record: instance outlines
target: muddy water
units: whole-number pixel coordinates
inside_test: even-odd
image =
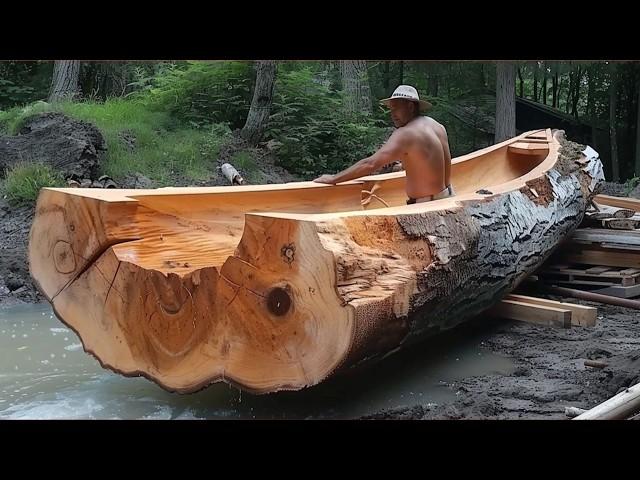
[[[77,336],[56,318],[48,304],[36,304],[0,309],[0,419],[342,419],[355,418],[404,405],[437,403],[452,400],[456,395],[456,381],[469,376],[497,373],[510,374],[514,369],[510,359],[484,351],[480,346],[492,327],[488,324],[476,325],[443,335],[385,360],[365,371],[329,381],[308,390],[259,396],[247,394],[225,384],[215,384],[195,394],[183,395],[169,393],[144,378],[127,378],[102,368],[92,356],[84,352]]]

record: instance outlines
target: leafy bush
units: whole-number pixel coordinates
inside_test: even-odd
[[[316,81],[313,71],[309,68],[294,71],[279,71],[277,76],[271,115],[264,139],[275,141],[280,165],[292,172],[308,176],[340,170],[353,163],[373,153],[385,140],[386,130],[379,120],[369,116],[349,117],[343,114],[341,98],[339,93],[330,89],[325,82]]]

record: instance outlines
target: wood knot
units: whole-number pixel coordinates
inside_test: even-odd
[[[57,271],[62,274],[67,274],[73,272],[76,268],[75,256],[71,246],[68,242],[62,241],[58,241],[55,245],[53,251],[54,264]]]
[[[289,310],[291,306],[291,298],[288,293],[285,289],[280,287],[276,287],[270,291],[267,297],[267,306],[270,312],[278,316],[282,316],[286,314]]]
[[[293,243],[285,245],[281,249],[281,254],[283,258],[283,259],[286,263],[290,264],[294,261],[295,253],[295,245]]]

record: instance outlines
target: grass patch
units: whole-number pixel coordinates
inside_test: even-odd
[[[18,205],[35,202],[41,188],[46,187],[60,187],[64,186],[64,179],[50,167],[46,165],[35,163],[22,163],[15,166],[7,171],[4,182],[3,189],[9,202],[14,205]]]
[[[214,124],[199,128],[191,128],[180,125],[165,111],[157,110],[140,100],[115,98],[103,102],[63,102],[52,104],[38,102],[23,108],[16,108],[0,113],[0,122],[9,134],[17,134],[26,119],[35,114],[45,112],[61,112],[73,118],[93,123],[103,134],[108,149],[100,173],[109,175],[117,181],[130,174],[140,173],[163,185],[172,185],[177,175],[190,181],[204,180],[210,175],[221,144],[230,134],[230,128],[225,124]],[[135,139],[133,148],[122,136]]]

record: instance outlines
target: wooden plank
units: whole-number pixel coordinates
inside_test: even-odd
[[[636,278],[640,277],[640,271],[631,273],[622,274],[620,270],[614,270],[613,267],[609,267],[609,271],[595,272],[589,272],[590,269],[570,268],[557,268],[554,264],[543,269],[538,273],[560,274],[567,275],[580,276],[592,278],[620,280],[622,278]],[[607,268],[602,266],[598,268]]]
[[[615,284],[611,282],[605,282],[597,281],[569,279],[553,278],[545,277],[541,276],[541,278],[545,283],[560,284],[572,285],[577,286],[589,286],[605,288],[609,287],[618,286],[622,286],[619,284]]]
[[[576,420],[613,420],[624,419],[631,416],[640,411],[640,384],[636,384],[586,412],[573,419]]]
[[[551,326],[559,328],[571,328],[571,310],[552,307],[505,299],[500,302],[489,310],[490,314],[503,318],[528,322],[546,326]]]
[[[550,280],[550,279],[543,283],[553,285],[553,284],[566,286],[578,289],[585,289],[582,287],[601,287],[587,290],[590,292],[622,298],[632,298],[640,296],[640,284],[630,286],[614,285],[601,282],[596,282],[577,280]]]
[[[543,154],[549,151],[548,144],[539,144],[519,141],[512,144],[507,147],[510,152],[523,154],[528,155],[536,155]]]
[[[579,251],[564,251],[562,254],[565,260],[577,263],[589,265],[628,267],[633,267],[640,268],[640,253],[633,253],[616,251],[596,250],[585,250]]]
[[[640,211],[640,200],[627,197],[619,197],[604,195],[596,195],[594,199],[597,203],[600,203],[606,205],[635,210],[636,212]]]
[[[594,202],[594,204],[597,208],[597,211],[587,211],[586,214],[589,218],[600,220],[607,218],[629,218],[633,217],[636,213],[634,210],[617,207],[606,205],[601,205]]]
[[[546,131],[541,131],[539,132],[533,133],[526,136],[525,138],[528,139],[532,138],[537,139],[543,139],[548,140],[548,135],[547,137]]]
[[[613,269],[612,268],[611,266],[595,266],[597,267],[592,267],[585,270],[585,272],[590,273],[601,273],[606,272]]]
[[[601,247],[606,248],[614,249],[631,250],[640,251],[640,245],[628,245],[616,243],[612,243],[604,242],[600,244]]]
[[[515,142],[518,143],[525,143],[544,144],[546,145],[550,142],[545,138],[539,138],[526,136],[521,142]]]
[[[640,245],[640,231],[620,231],[596,228],[590,229],[582,229],[580,228],[575,230],[571,236],[572,239],[594,242],[608,242],[629,245]]]
[[[640,269],[636,268],[628,268],[626,269],[622,270],[621,269],[620,274],[626,275],[627,274],[631,274],[640,273]],[[607,267],[603,267],[601,268],[605,268]]]
[[[595,326],[597,318],[597,308],[593,307],[585,306],[539,298],[516,294],[510,294],[504,299],[556,308],[563,310],[571,310],[571,325],[576,326],[591,327]]]
[[[602,227],[618,230],[634,230],[640,228],[640,220],[632,218],[609,218],[601,221]]]
[[[601,289],[593,290],[593,292],[605,295],[609,295],[618,297],[623,298],[632,298],[640,296],[640,285],[635,285],[631,286],[611,286]]]

